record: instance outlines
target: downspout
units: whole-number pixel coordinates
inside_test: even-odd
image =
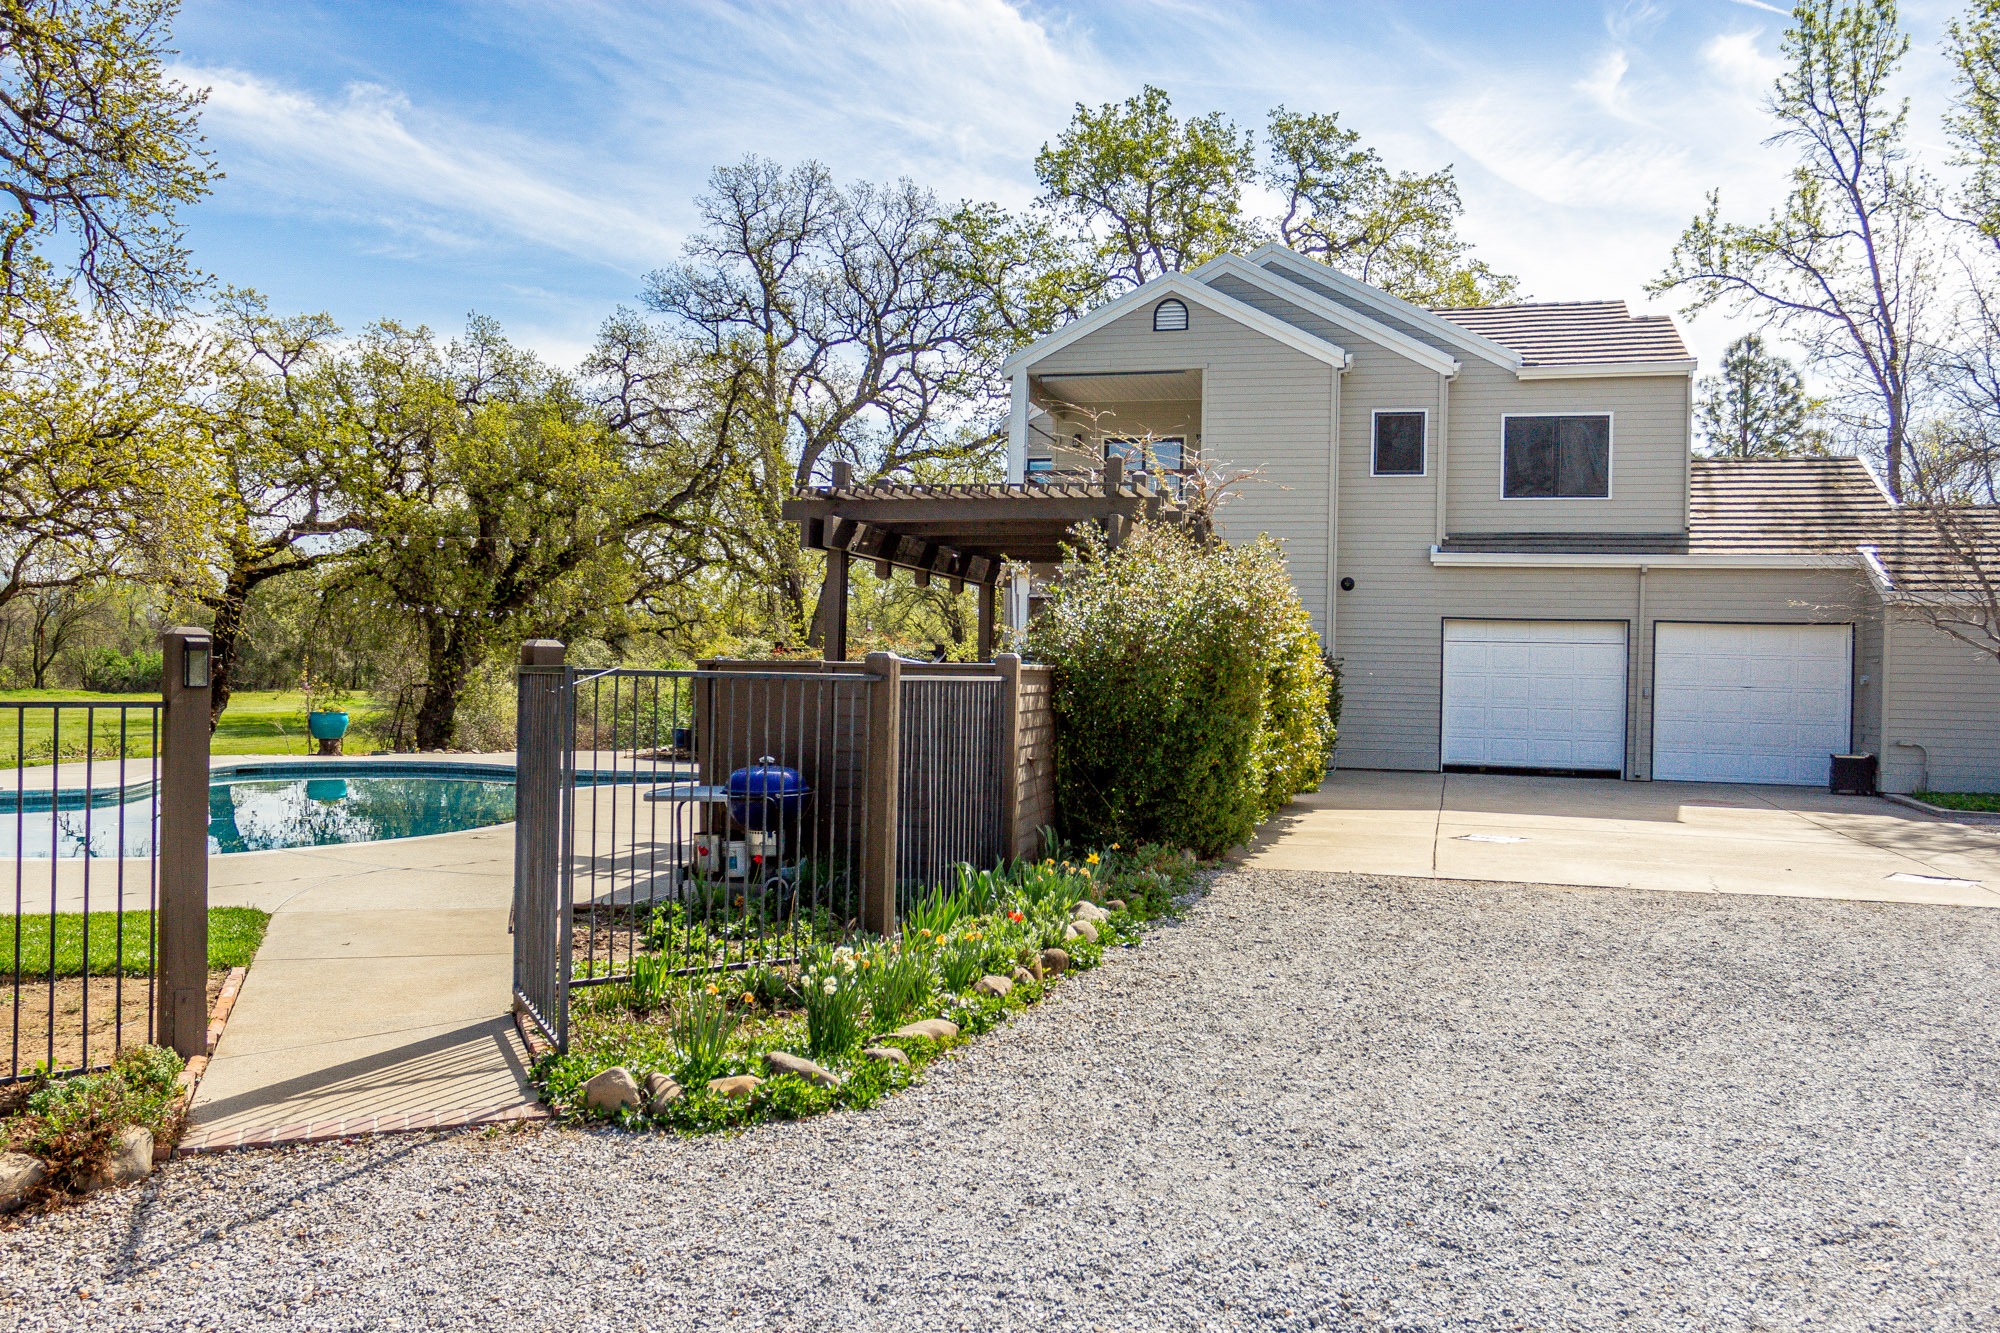
[[[1024,368],[1015,372],[1012,378],[1008,444],[1008,482],[1017,485],[1024,484],[1029,412],[1029,388],[1028,371]],[[1028,577],[1018,573],[1010,578],[1006,596],[1005,618],[1009,629],[1018,632],[1026,627],[1029,593]]]
[[[1451,374],[1440,374],[1438,393],[1438,424],[1436,449],[1434,545],[1442,546],[1448,535],[1448,457],[1450,394]]]
[[[1646,617],[1649,567],[1643,563],[1638,567],[1636,593],[1636,608],[1631,659],[1627,669],[1630,676],[1626,770],[1626,780],[1640,780],[1638,755],[1639,719],[1642,706],[1650,704],[1650,653],[1645,651],[1647,643]],[[1651,723],[1651,709],[1646,707],[1647,722]],[[1644,779],[1650,780],[1650,765]]]
[[[1328,465],[1328,505],[1325,570],[1326,584],[1325,639],[1326,650],[1330,655],[1338,656],[1336,631],[1338,591],[1338,522],[1341,439],[1340,434],[1340,395],[1344,367],[1330,369],[1330,443]]]

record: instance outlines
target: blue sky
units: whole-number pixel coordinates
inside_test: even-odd
[[[1081,102],[1100,103],[1158,82],[1184,113],[1221,109],[1254,126],[1271,106],[1338,111],[1398,168],[1456,167],[1478,251],[1541,300],[1623,296],[1635,304],[1707,188],[1722,187],[1729,212],[1752,217],[1781,198],[1787,164],[1758,108],[1772,78],[1783,15],[1756,0],[1682,0],[1678,3],[1404,3],[1260,4],[1167,0],[1071,5],[978,0],[870,0],[866,3],[323,3],[318,0],[189,0],[177,29],[179,77],[213,89],[203,126],[227,176],[189,218],[198,260],[228,283],[264,290],[278,310],[327,310],[350,328],[382,316],[454,330],[473,309],[499,318],[518,340],[571,362],[605,316],[676,252],[708,168],[748,153],[825,162],[840,178],[916,178],[944,195],[1025,204],[1035,193],[1031,159]],[[1916,40],[1909,82],[1920,140],[1931,140],[1946,81],[1935,50],[1950,5],[1905,5]],[[1736,327],[1710,316],[1685,329],[1708,367]]]

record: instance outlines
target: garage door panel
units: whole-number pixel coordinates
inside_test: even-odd
[[[1496,621],[1446,621],[1444,631],[1443,763],[1487,766],[1621,770],[1624,762],[1625,700],[1625,627],[1617,622]]]
[[[1663,779],[1819,785],[1827,780],[1827,755],[1847,749],[1850,742],[1852,632],[1846,625],[1705,625],[1662,623],[1655,627],[1654,778]]]

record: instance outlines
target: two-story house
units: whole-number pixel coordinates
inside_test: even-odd
[[[1713,462],[1690,454],[1694,362],[1669,318],[1632,316],[1617,300],[1426,311],[1275,245],[1152,281],[1012,357],[1011,481],[1098,468],[1109,455],[1164,472],[1248,473],[1218,517],[1226,537],[1268,532],[1283,541],[1297,587],[1345,678],[1338,764],[1350,768],[1542,770],[1667,779],[1823,784],[1834,752],[1879,753],[1884,789],[2000,790],[2000,663],[1897,610],[1905,592],[1952,576],[1931,544],[1899,527],[1894,508],[1860,460]],[[1017,582],[1008,614],[1028,615],[1029,588]]]

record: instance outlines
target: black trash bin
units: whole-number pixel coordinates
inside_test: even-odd
[[[1871,796],[1877,794],[1878,760],[1874,754],[1832,754],[1830,758],[1829,790],[1831,794],[1841,794]]]

